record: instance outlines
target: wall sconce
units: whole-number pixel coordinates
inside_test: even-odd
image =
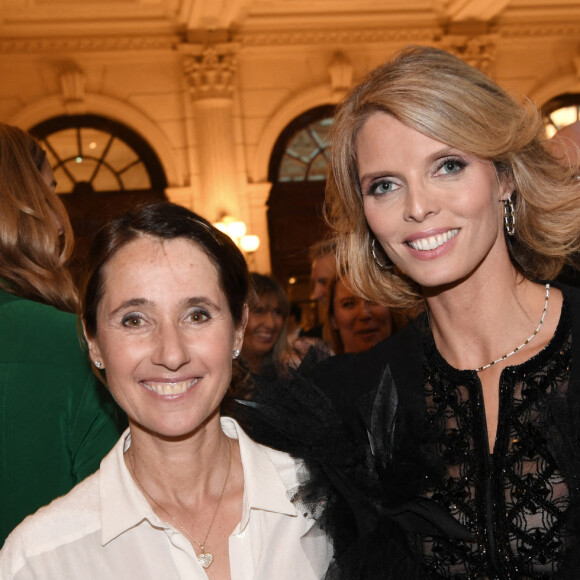
[[[258,249],[260,244],[260,238],[256,235],[246,235],[241,238],[240,242],[241,248],[244,252],[249,254],[253,253]]]
[[[246,227],[245,223],[230,216],[225,215],[220,218],[219,222],[212,224],[218,229],[229,236],[239,247],[240,244],[240,239],[244,237],[246,233]]]
[[[213,224],[218,229],[230,237],[243,252],[246,256],[249,267],[253,267],[253,256],[259,247],[260,243],[260,238],[256,235],[246,235],[247,228],[244,222],[237,220],[231,216],[224,215],[219,221]]]

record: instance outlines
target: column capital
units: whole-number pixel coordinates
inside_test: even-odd
[[[465,61],[472,66],[491,76],[491,73],[496,60],[496,50],[498,35],[492,33],[488,34],[459,36],[461,35],[448,35],[442,38],[442,47]]]
[[[237,68],[236,54],[239,47],[239,43],[224,43],[207,45],[191,44],[180,45],[180,50],[184,55],[183,68],[190,94],[193,100],[220,98],[233,98],[234,88],[234,78]]]

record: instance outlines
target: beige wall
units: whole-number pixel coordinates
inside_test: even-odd
[[[299,114],[318,105],[337,102],[352,83],[405,44],[430,44],[453,50],[486,71],[519,99],[526,95],[541,105],[561,93],[580,92],[578,67],[580,60],[580,2],[561,0],[555,8],[552,2],[505,0],[398,1],[394,0],[181,0],[27,0],[4,0],[0,14],[0,120],[26,128],[60,114],[91,113],[120,120],[141,134],[157,152],[169,180],[168,197],[216,220],[220,210],[240,217],[263,240],[254,264],[261,272],[270,270],[265,207],[269,192],[267,169],[273,144],[283,128]],[[187,63],[195,65],[195,73],[184,70]],[[215,72],[218,81],[207,80]],[[204,53],[208,47],[216,53]]]

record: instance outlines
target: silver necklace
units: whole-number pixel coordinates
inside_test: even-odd
[[[205,544],[208,538],[223,498],[223,497],[231,469],[232,457],[231,443],[228,437],[229,457],[228,470],[226,476],[214,513],[206,534],[202,542],[200,542],[189,533],[168,510],[163,507],[158,500],[149,493],[143,485],[136,474],[133,461],[133,453],[129,450],[129,462],[131,472],[141,490],[175,523],[176,527],[180,530],[191,540],[200,547],[201,553],[197,554],[197,558],[202,567],[206,569],[212,564],[214,557],[210,552],[205,551]]]
[[[489,363],[475,369],[476,372],[480,372],[494,365],[499,362],[503,361],[515,354],[524,347],[532,341],[539,332],[544,322],[548,307],[549,299],[549,295],[550,285],[549,283],[544,287],[546,288],[545,303],[541,319],[537,327],[531,336],[527,339],[519,346],[512,351]]]

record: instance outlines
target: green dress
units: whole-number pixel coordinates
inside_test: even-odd
[[[0,289],[0,548],[11,530],[27,516],[55,498],[68,492],[73,486],[98,469],[101,460],[119,438],[123,422],[122,415],[105,388],[92,373],[87,353],[82,349],[78,338],[76,317],[49,306],[17,297]]]

